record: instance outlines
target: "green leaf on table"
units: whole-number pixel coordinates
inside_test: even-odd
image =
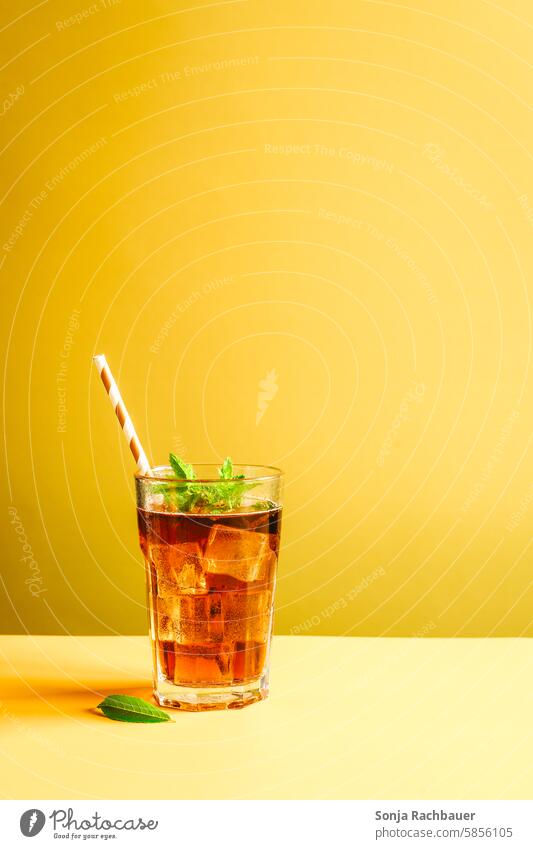
[[[169,715],[154,705],[138,697],[117,694],[108,696],[97,706],[105,716],[113,720],[134,723],[155,723],[173,721]]]

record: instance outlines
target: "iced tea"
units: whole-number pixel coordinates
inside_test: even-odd
[[[273,601],[280,534],[281,508],[275,502],[251,500],[232,510],[218,513],[177,513],[164,503],[138,506],[139,543],[145,556],[156,684],[156,696],[161,704],[199,710],[220,707],[240,707],[265,697],[268,690],[268,656],[272,622]]]

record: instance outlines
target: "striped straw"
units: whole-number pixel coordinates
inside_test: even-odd
[[[151,475],[151,468],[145,453],[136,433],[131,419],[128,413],[110,369],[107,363],[105,355],[95,355],[93,360],[98,371],[115,412],[125,437],[136,462],[140,474]]]

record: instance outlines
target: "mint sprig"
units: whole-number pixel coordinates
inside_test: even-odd
[[[194,479],[195,475],[194,470],[192,465],[185,462],[172,453],[170,453],[169,458],[170,464],[177,478],[184,479]]]
[[[256,487],[259,483],[245,483],[245,474],[234,475],[231,457],[226,457],[218,471],[220,481],[211,483],[195,482],[196,475],[193,466],[185,462],[171,453],[169,456],[170,464],[178,480],[171,479],[167,482],[157,485],[153,490],[164,495],[167,507],[178,512],[201,512],[222,513],[237,509],[241,506],[243,497],[248,491]]]
[[[220,478],[225,480],[234,479],[234,480],[241,479],[245,477],[244,475],[233,475],[233,464],[231,459],[228,455],[224,460],[221,467],[218,470]]]

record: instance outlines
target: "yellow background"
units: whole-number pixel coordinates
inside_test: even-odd
[[[75,2],[25,2],[4,5],[0,27],[2,66],[2,208],[0,256],[5,403],[4,544],[1,630],[5,632],[139,633],[145,630],[144,585],[136,538],[131,459],[90,361],[92,354],[106,352],[151,460],[164,462],[170,448],[198,462],[231,454],[236,461],[279,464],[288,474],[276,620],[277,633],[427,636],[531,635],[531,522],[533,498],[531,455],[531,315],[533,171],[531,103],[533,10],[526,0],[311,2]]]

